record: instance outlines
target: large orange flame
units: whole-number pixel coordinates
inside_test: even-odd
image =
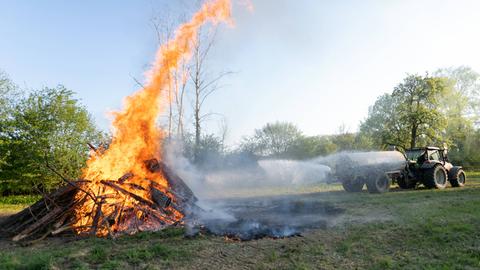
[[[135,176],[130,181],[139,186],[144,186],[144,179],[154,181],[167,189],[168,183],[162,176],[152,174],[145,166],[145,161],[154,158],[160,159],[161,145],[163,133],[156,123],[159,115],[165,107],[164,93],[172,83],[171,74],[183,62],[189,59],[201,27],[207,23],[217,24],[223,21],[230,22],[231,10],[231,0],[212,0],[204,3],[199,11],[195,13],[191,21],[183,24],[178,28],[173,39],[162,45],[158,50],[152,67],[147,73],[147,82],[144,87],[125,99],[123,111],[114,112],[113,129],[113,139],[107,150],[102,153],[97,152],[88,160],[87,165],[83,172],[83,178],[91,181],[88,189],[94,192],[97,198],[113,192],[99,185],[101,180],[117,180],[128,172]],[[92,224],[92,218],[85,215],[94,211],[96,204],[91,199],[76,209],[76,228],[90,228]],[[107,202],[111,205],[118,203],[134,204],[129,198],[117,193],[117,197]],[[149,193],[135,190],[136,195],[147,198]],[[103,214],[112,210],[105,204],[100,208]],[[182,218],[182,213],[175,213],[175,218]],[[89,231],[86,229],[76,229],[80,232]],[[103,196],[104,199],[110,196]]]

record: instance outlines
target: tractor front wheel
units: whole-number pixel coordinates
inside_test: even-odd
[[[466,176],[465,172],[461,169],[457,171],[456,171],[454,176],[449,179],[449,180],[453,188],[454,187],[462,187],[465,185],[466,181]]]
[[[424,175],[423,180],[424,185],[428,188],[444,189],[447,185],[447,182],[448,178],[447,173],[444,167],[440,165],[437,165],[432,168],[427,170]]]

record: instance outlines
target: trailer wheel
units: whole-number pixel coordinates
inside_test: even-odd
[[[444,189],[447,185],[448,177],[447,173],[444,167],[440,165],[437,165],[432,168],[427,170],[424,175],[423,180],[424,185],[428,188]]]
[[[465,185],[466,181],[466,176],[465,172],[461,169],[457,170],[459,171],[456,171],[452,178],[449,179],[450,183],[451,183],[452,187],[462,187]]]
[[[364,179],[362,179],[358,177],[355,178],[351,180],[342,181],[342,185],[345,191],[350,192],[361,192],[363,188],[365,182]]]
[[[381,172],[380,174],[374,176],[366,182],[367,188],[370,193],[384,193],[389,191],[391,184],[391,179]]]

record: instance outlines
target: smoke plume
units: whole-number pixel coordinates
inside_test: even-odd
[[[319,194],[272,195],[258,195],[261,190],[268,191],[278,189],[282,192],[302,186],[309,186],[328,182],[331,178],[333,173],[353,174],[356,166],[375,166],[382,170],[387,171],[399,168],[405,164],[405,159],[400,152],[370,152],[340,153],[305,161],[283,160],[256,160],[251,157],[243,156],[235,158],[234,164],[221,164],[215,169],[204,169],[196,167],[171,147],[166,157],[166,161],[189,185],[200,200],[198,204],[200,210],[194,211],[186,223],[190,233],[196,233],[201,227],[214,234],[231,236],[241,239],[255,239],[261,237],[284,237],[297,235],[306,230],[314,228],[322,228],[335,223],[335,219],[345,211],[340,209],[327,202],[318,200]],[[217,162],[224,162],[219,160],[209,160],[208,165]],[[238,197],[238,190],[247,191]]]

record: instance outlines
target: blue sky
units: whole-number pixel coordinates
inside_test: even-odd
[[[229,125],[229,142],[234,143],[269,121],[291,121],[309,135],[336,133],[342,124],[354,132],[378,96],[391,90],[408,73],[421,73],[443,67],[468,65],[480,72],[480,15],[480,1],[452,0],[365,0],[361,1],[277,0],[252,0],[255,9],[253,13],[237,6],[234,11],[235,27],[222,27],[210,59],[211,73],[227,70],[236,72],[224,80],[225,87],[207,102],[205,111],[223,114]],[[62,84],[73,90],[92,113],[100,127],[108,129],[107,111],[121,108],[122,98],[138,89],[132,77],[140,78],[152,60],[158,44],[151,23],[152,16],[168,16],[176,17],[193,10],[193,1],[118,0],[54,1],[0,0],[0,67],[18,84],[27,89],[34,89]],[[219,124],[219,118],[213,118],[207,124],[207,130],[215,132]]]

